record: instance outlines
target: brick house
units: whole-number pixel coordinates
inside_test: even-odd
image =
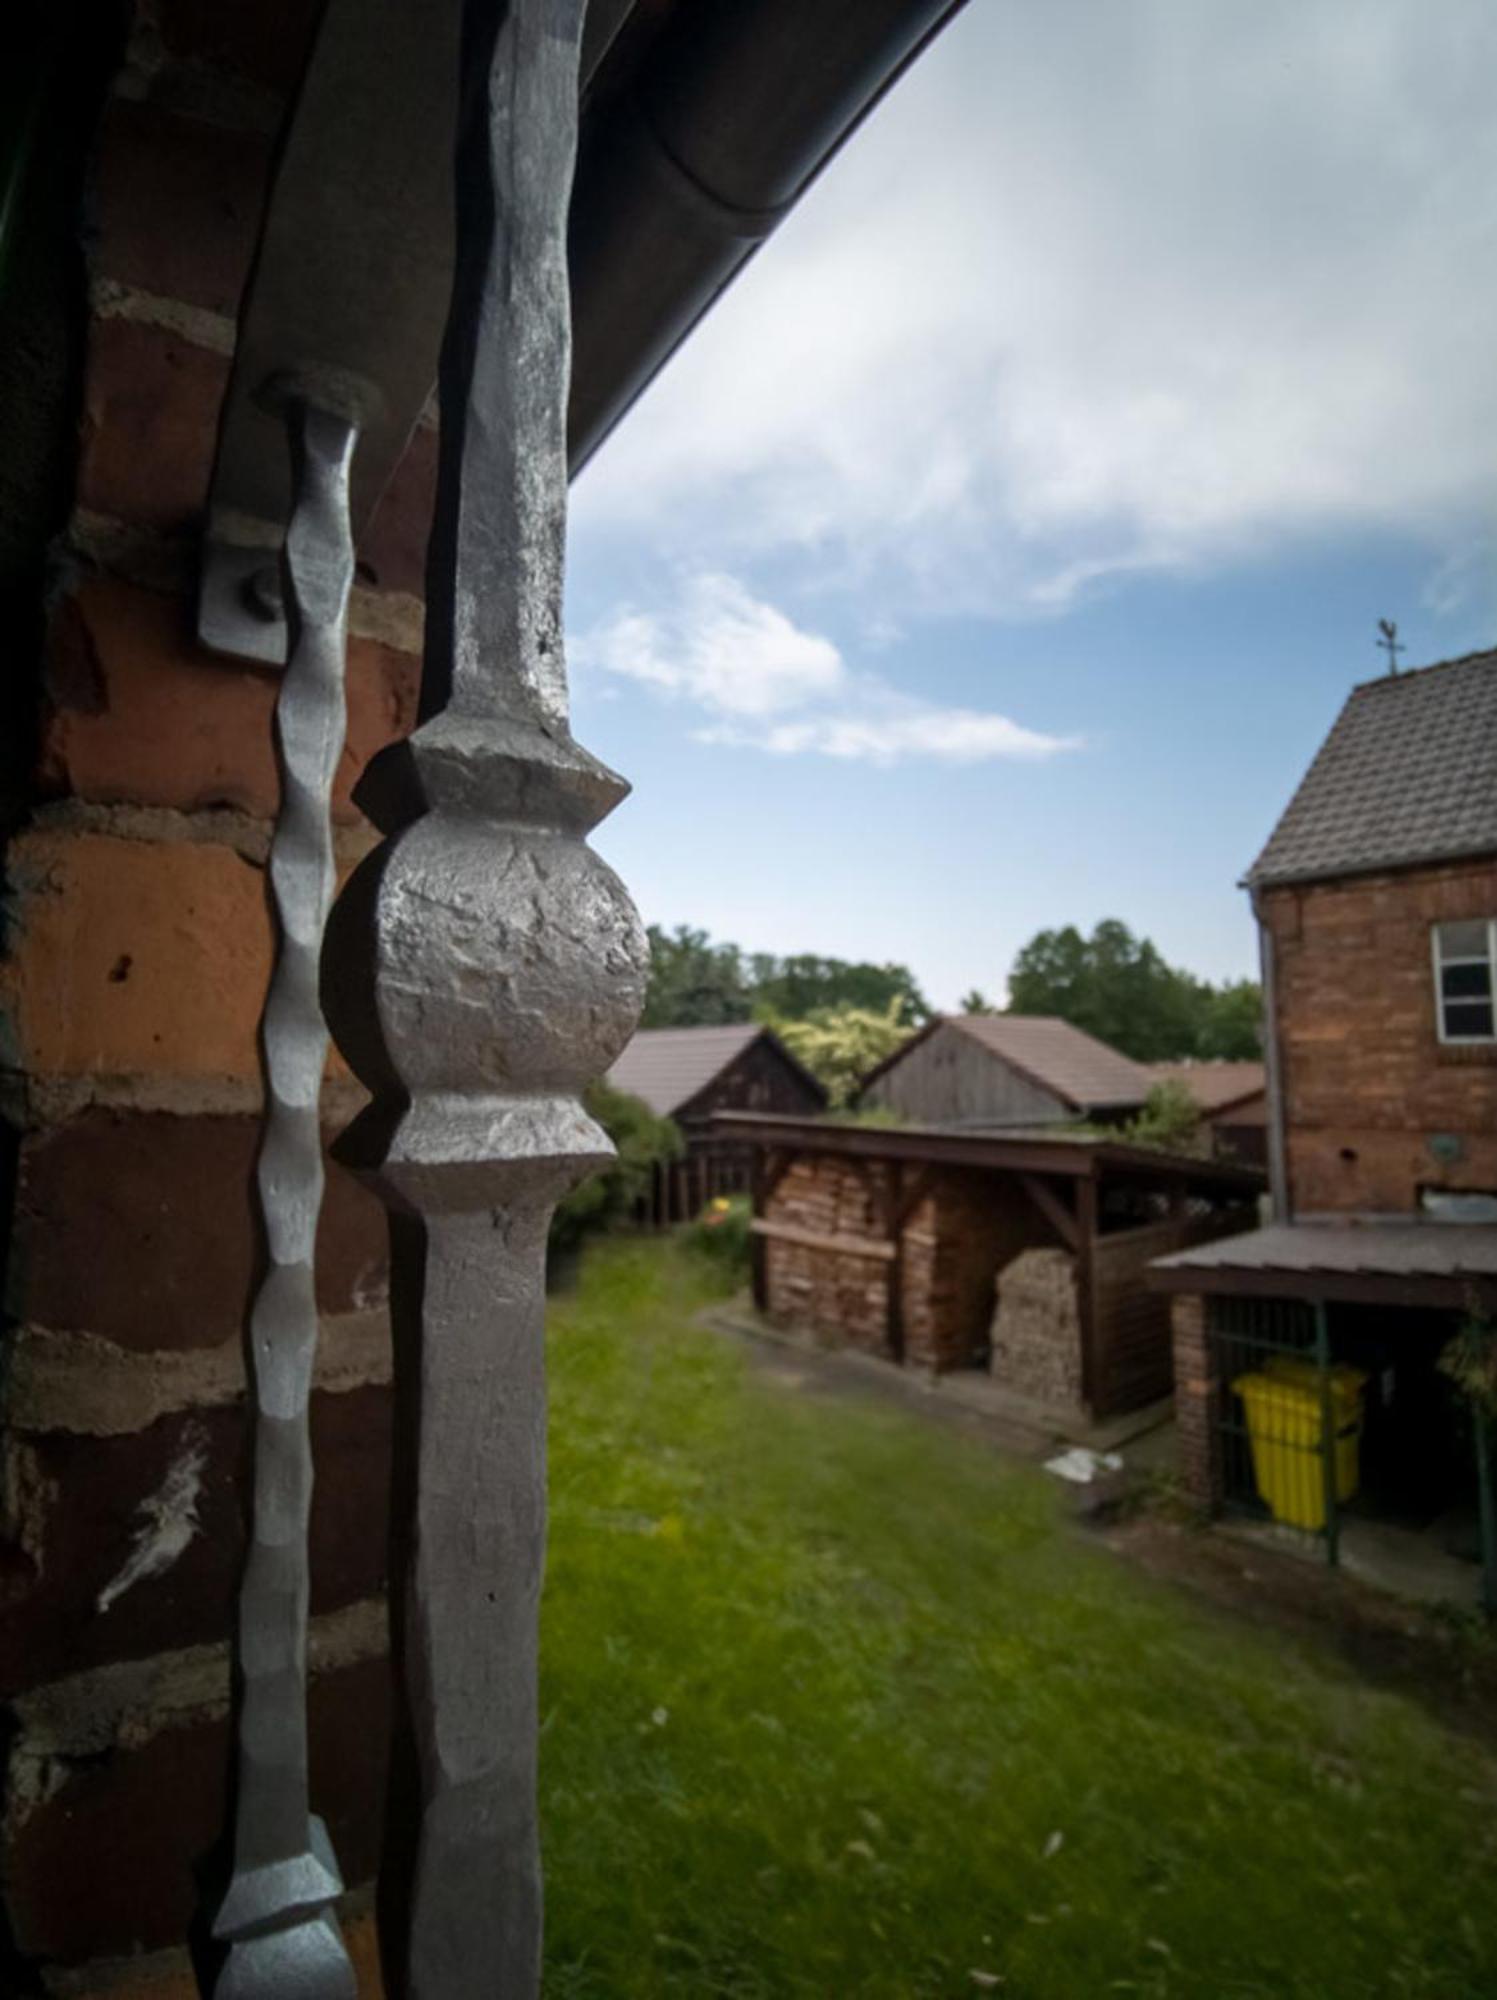
[[[1260,929],[1264,978],[1273,1223],[1259,1232],[1162,1260],[1153,1281],[1173,1292],[1178,1399],[1187,1482],[1202,1505],[1257,1504],[1233,1381],[1273,1346],[1318,1348],[1321,1363],[1355,1366],[1366,1379],[1358,1508],[1425,1530],[1470,1510],[1473,1488],[1470,1422],[1435,1369],[1437,1355],[1469,1306],[1497,1296],[1497,652],[1483,653],[1357,686],[1246,880]]]

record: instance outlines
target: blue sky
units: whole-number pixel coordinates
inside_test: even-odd
[[[1497,11],[1485,0],[1263,0],[1249,9],[1180,0],[1060,0],[1031,9],[976,0],[865,126],[576,483],[570,549],[569,616],[576,733],[636,786],[596,839],[651,921],[695,923],[748,948],[905,960],[940,1006],[975,984],[998,996],[1014,952],[1040,926],[1120,916],[1179,962],[1216,979],[1254,970],[1252,927],[1236,886],[1352,683],[1377,672],[1376,619],[1396,617],[1411,665],[1472,650],[1497,638],[1492,506],[1497,450],[1497,130],[1487,98],[1497,66]]]

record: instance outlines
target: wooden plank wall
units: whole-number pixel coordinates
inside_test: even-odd
[[[1093,1252],[1093,1291],[1095,1378],[1092,1384],[1092,1409],[1096,1418],[1120,1414],[1168,1395],[1174,1385],[1169,1297],[1148,1288],[1146,1266],[1157,1257],[1257,1226],[1256,1208],[1244,1207],[1201,1218],[1180,1217],[1098,1238]]]
[[[1002,1059],[960,1029],[944,1023],[874,1081],[860,1101],[867,1107],[886,1107],[917,1123],[950,1126],[1039,1125],[1063,1121],[1074,1114],[1060,1100],[1014,1071]]]

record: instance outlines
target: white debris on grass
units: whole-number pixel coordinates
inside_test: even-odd
[[[1115,1452],[1099,1453],[1080,1446],[1070,1448],[1045,1462],[1045,1470],[1069,1482],[1083,1485],[1093,1483],[1102,1473],[1120,1470],[1124,1464],[1121,1455]]]

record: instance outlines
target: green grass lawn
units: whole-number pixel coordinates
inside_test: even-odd
[[[802,1392],[762,1377],[744,1351],[690,1324],[712,1283],[672,1246],[607,1244],[552,1313],[552,1539],[544,1622],[543,1811],[548,1884],[547,2000],[576,1996],[1009,1996],[1061,2000],[1122,1993],[1272,2000],[1497,1995],[1497,1762],[1416,1707],[1245,1621],[1223,1619],[1136,1573],[1067,1524],[1053,1481],[898,1407]]]

